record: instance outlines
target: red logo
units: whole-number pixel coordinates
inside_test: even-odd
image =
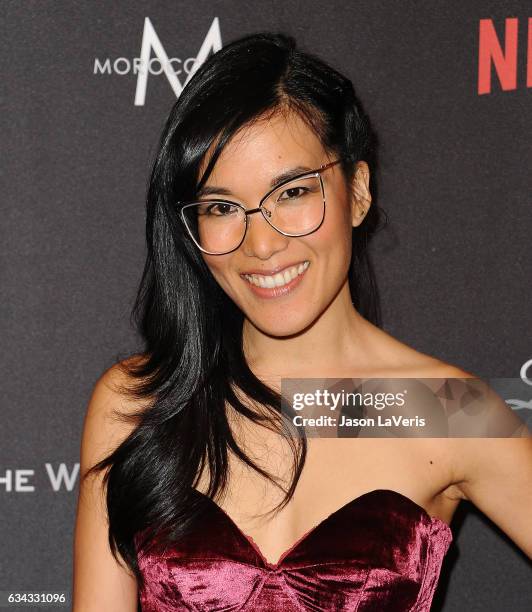
[[[478,86],[478,95],[491,93],[492,85],[491,78],[493,65],[502,90],[506,91],[516,89],[517,85],[518,66],[519,22],[518,18],[506,18],[504,40],[502,44],[498,37],[492,19],[481,19],[479,23]],[[526,79],[526,88],[532,87],[532,16],[528,20]]]

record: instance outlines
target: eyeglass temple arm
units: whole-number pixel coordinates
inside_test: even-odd
[[[324,170],[336,164],[340,163],[341,160],[339,159],[334,161],[333,161],[323,165],[318,169],[323,170]]]

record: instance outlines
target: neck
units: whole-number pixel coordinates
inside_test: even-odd
[[[243,333],[244,353],[249,366],[256,375],[267,375],[274,378],[285,377],[328,377],[343,376],[342,372],[350,372],[364,367],[369,347],[366,341],[368,329],[371,324],[358,313],[352,304],[347,281],[331,303],[311,325],[296,334],[282,337],[271,336],[263,332],[246,318],[244,322]]]

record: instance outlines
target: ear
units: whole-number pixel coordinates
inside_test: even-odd
[[[368,165],[365,161],[358,161],[356,167],[351,184],[351,210],[352,226],[355,227],[359,226],[367,215],[372,199],[369,189],[370,173]]]

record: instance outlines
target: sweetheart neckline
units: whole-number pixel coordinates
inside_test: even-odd
[[[243,532],[242,530],[223,508],[216,503],[212,498],[193,487],[192,490],[199,495],[210,502],[215,510],[220,513],[231,526],[253,549],[257,554],[262,562],[268,569],[277,570],[281,567],[285,559],[291,554],[296,551],[298,547],[312,535],[317,532],[335,516],[337,516],[352,506],[373,495],[379,494],[383,494],[391,495],[402,500],[416,509],[432,523],[430,524],[436,524],[443,528],[448,538],[452,538],[452,531],[448,523],[436,516],[431,516],[425,508],[407,496],[393,489],[379,488],[368,491],[348,501],[342,506],[328,515],[300,537],[298,540],[282,553],[277,562],[273,563],[268,561],[257,544],[252,537]]]

